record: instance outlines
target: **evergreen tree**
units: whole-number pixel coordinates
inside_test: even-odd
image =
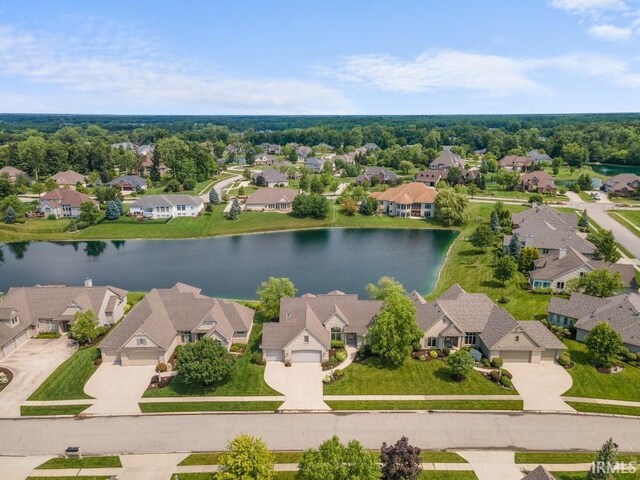
[[[226,217],[228,220],[233,220],[237,219],[237,217],[241,212],[241,208],[239,202],[237,198],[233,198],[232,204],[230,210],[227,212]]]
[[[215,188],[212,187],[209,193],[209,203],[213,205],[218,204],[220,201],[218,194]]]
[[[517,233],[513,233],[512,237],[509,243],[508,250],[509,255],[513,257],[517,260],[519,258],[522,246],[521,245],[519,237]]]
[[[108,220],[117,220],[120,216],[120,210],[115,200],[113,200],[108,202],[107,207],[105,213],[105,218]]]
[[[494,233],[498,233],[501,227],[499,218],[497,212],[494,210],[492,210],[490,223],[491,229]]]
[[[589,218],[586,209],[584,209],[578,221],[578,226],[580,231],[585,232],[587,232],[589,228]]]
[[[8,224],[12,224],[15,223],[16,219],[16,213],[12,206],[10,206],[6,208],[4,215],[4,222]]]
[[[610,230],[607,231],[603,230],[588,235],[587,240],[591,242],[595,247],[594,259],[605,261],[611,263],[616,263],[621,258],[613,232]]]
[[[589,480],[612,480],[616,478],[616,476],[614,472],[616,464],[616,460],[618,449],[618,445],[610,437],[602,446],[598,452],[596,459],[591,469],[588,473],[587,478]]]
[[[118,208],[120,216],[124,215],[124,209],[122,200],[119,198],[117,198],[114,200]]]

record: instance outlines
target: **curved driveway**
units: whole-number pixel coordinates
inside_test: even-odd
[[[0,421],[0,450],[3,455],[24,455],[59,454],[67,445],[79,445],[85,454],[165,453],[223,450],[228,440],[243,432],[262,437],[272,450],[298,450],[314,447],[334,434],[344,439],[358,438],[368,449],[378,449],[383,441],[394,442],[404,434],[412,443],[426,449],[505,449],[564,450],[578,449],[595,450],[610,436],[626,451],[640,451],[640,419],[589,415],[517,413],[457,413],[380,412],[376,413],[257,414],[165,415],[49,419],[45,418],[26,418]]]

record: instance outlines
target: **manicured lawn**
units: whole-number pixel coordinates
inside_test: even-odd
[[[596,201],[594,199],[591,195],[584,191],[580,191],[578,194],[580,198],[584,201],[592,203]]]
[[[457,382],[451,379],[444,362],[440,360],[422,361],[414,360],[408,357],[403,364],[395,368],[391,368],[377,357],[372,356],[361,362],[354,362],[344,370],[344,378],[324,387],[324,395],[366,395],[385,394],[444,395],[448,394],[465,395],[505,395],[516,394],[515,390],[504,390],[475,371],[464,382]]]
[[[21,416],[43,416],[66,415],[78,415],[90,406],[89,404],[79,405],[62,405],[40,406],[21,406]]]
[[[640,211],[634,211],[616,210],[614,211],[609,211],[608,214],[626,228],[640,238]]]
[[[423,450],[420,454],[420,460],[424,463],[468,463],[465,459],[458,454],[454,452],[440,451],[429,451]]]
[[[596,456],[596,452],[516,452],[515,457],[515,463],[520,464],[564,464],[589,463],[595,460]],[[622,453],[617,456],[617,461],[632,462],[640,462],[640,455],[627,453]]]
[[[419,474],[418,480],[477,480],[477,477],[473,471],[457,471],[432,470],[428,471],[424,471]]]
[[[180,412],[194,412],[207,411],[212,412],[216,411],[221,412],[248,411],[275,411],[283,402],[267,402],[253,401],[251,402],[183,402],[149,403],[139,403],[140,408],[143,413]]]
[[[223,452],[204,452],[202,453],[195,453],[190,455],[179,464],[181,466],[206,465],[217,465],[220,456]],[[272,452],[275,459],[275,463],[283,464],[288,463],[299,463],[302,457],[303,453],[302,451],[282,451],[278,452]]]
[[[461,400],[429,400],[427,401],[328,401],[326,402],[332,410],[342,411],[349,410],[511,410],[523,410],[523,402],[516,400],[477,401],[471,400],[467,401]]]
[[[622,372],[615,374],[603,374],[598,372],[590,362],[586,346],[581,343],[570,340],[565,340],[572,360],[576,365],[568,371],[573,379],[573,387],[563,395],[567,396],[636,401],[640,402],[640,369],[626,365]]]
[[[131,291],[127,293],[127,304],[130,305],[130,309],[134,306],[145,297],[146,293],[146,292]]]
[[[94,360],[99,357],[99,353],[98,348],[94,346],[77,350],[74,354],[58,367],[29,398],[29,400],[68,400],[93,398],[84,393],[84,386],[88,380],[98,367],[94,365]]]
[[[196,387],[187,385],[182,382],[179,375],[172,380],[169,385],[163,388],[148,390],[144,393],[144,397],[204,396],[266,396],[279,395],[279,393],[270,388],[264,381],[264,367],[252,364],[250,360],[253,353],[259,350],[262,325],[256,322],[253,328],[248,350],[237,359],[235,368],[227,381],[223,384],[206,387]],[[144,408],[154,408],[149,406]]]
[[[37,469],[67,469],[104,468],[121,468],[122,465],[118,456],[99,456],[97,457],[84,457],[80,459],[76,458],[55,458],[48,461],[37,467]]]
[[[552,470],[551,474],[558,480],[585,480],[587,472],[553,472]],[[612,478],[616,480],[636,480],[640,479],[640,473],[615,473]]]
[[[636,407],[615,405],[607,405],[587,403],[577,402],[568,402],[569,405],[579,412],[598,413],[617,415],[623,415],[640,416],[640,407]]]
[[[27,477],[27,480],[109,480],[112,476],[36,476],[34,477]]]

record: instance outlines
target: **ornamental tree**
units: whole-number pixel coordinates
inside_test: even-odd
[[[519,258],[522,247],[518,234],[514,232],[508,245],[508,252],[510,256],[517,260]]]
[[[213,205],[220,203],[220,199],[218,194],[215,188],[212,187],[210,191],[209,192],[209,203]]]
[[[393,445],[382,444],[381,448],[380,457],[382,476],[383,480],[415,480],[422,470],[421,461],[419,457],[421,450],[409,444],[407,437],[404,436]]]
[[[115,220],[119,219],[120,215],[120,210],[118,207],[117,203],[113,200],[107,203],[107,207],[105,213],[105,218],[108,220]]]
[[[78,220],[87,224],[92,225],[96,223],[98,219],[99,212],[96,206],[93,202],[88,201],[80,203],[80,214]]]
[[[464,380],[473,370],[474,366],[474,362],[473,358],[469,352],[465,350],[459,350],[449,355],[446,359],[446,363],[450,373],[455,380],[460,381]]]
[[[578,226],[580,231],[583,232],[588,232],[589,228],[589,222],[590,222],[586,209],[584,209],[578,221]]]
[[[279,313],[280,305],[280,300],[283,298],[296,296],[297,290],[292,282],[289,278],[279,277],[269,277],[268,280],[262,282],[259,286],[256,293],[261,302],[260,311],[266,320],[271,320],[277,318]]]
[[[235,366],[234,359],[228,355],[226,348],[219,342],[210,338],[203,338],[195,342],[184,344],[180,349],[176,351],[176,361],[177,369],[181,378],[184,383],[189,385],[206,386],[222,382],[231,372]]]
[[[227,449],[219,457],[218,462],[220,469],[216,476],[216,479],[223,480],[236,480],[240,479],[257,480],[269,480],[273,479],[274,456],[268,449],[265,443],[259,438],[248,435],[239,435],[228,443]]]
[[[589,272],[580,277],[572,279],[568,282],[567,286],[568,290],[583,293],[591,296],[604,297],[602,298],[613,296],[626,287],[622,281],[620,272],[612,272],[606,268]]]
[[[347,445],[343,445],[338,437],[335,436],[319,445],[318,449],[309,449],[303,453],[296,476],[296,480],[380,480],[381,474],[377,456],[375,453],[365,451],[360,443],[355,440],[350,441]]]
[[[77,312],[74,316],[74,318],[69,327],[72,338],[81,344],[88,344],[94,341],[99,336],[100,332],[98,328],[98,319],[95,313],[91,309],[83,312]]]
[[[585,343],[592,358],[597,361],[608,362],[618,354],[623,345],[620,335],[616,332],[610,324],[606,322],[599,322],[590,332],[585,339]]]
[[[15,223],[16,219],[16,213],[12,206],[8,206],[5,211],[4,214],[4,222],[7,224],[11,224]]]
[[[540,256],[538,249],[534,247],[529,246],[525,246],[521,251],[518,260],[518,269],[523,272],[527,272],[534,269],[534,261],[538,259]]]
[[[587,480],[613,480],[618,477],[615,472],[616,470],[616,459],[618,451],[618,446],[611,438],[602,445],[599,451],[591,469],[587,475]]]

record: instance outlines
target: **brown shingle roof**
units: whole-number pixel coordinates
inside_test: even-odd
[[[292,203],[295,198],[299,193],[293,190],[284,188],[260,188],[248,197],[246,204],[251,205],[273,204],[280,203]]]
[[[83,183],[85,182],[85,177],[82,175],[72,170],[66,170],[66,171],[55,173],[51,178],[57,182],[58,184],[75,186],[78,182]]]
[[[523,167],[527,167],[532,165],[533,161],[531,158],[525,156],[507,155],[498,161],[498,165],[503,168],[508,167],[512,167],[516,166]]]
[[[540,465],[532,471],[527,474],[522,480],[556,480],[544,467]]]
[[[382,192],[374,192],[370,195],[376,199],[401,204],[424,203],[434,203],[438,192],[433,187],[428,187],[422,183],[416,182],[412,182],[395,187],[390,188]]]
[[[72,190],[62,188],[58,188],[48,192],[40,198],[41,202],[45,201],[55,206],[68,205],[75,208],[79,208],[82,202],[89,202],[97,204],[96,200],[91,199],[88,195]]]

